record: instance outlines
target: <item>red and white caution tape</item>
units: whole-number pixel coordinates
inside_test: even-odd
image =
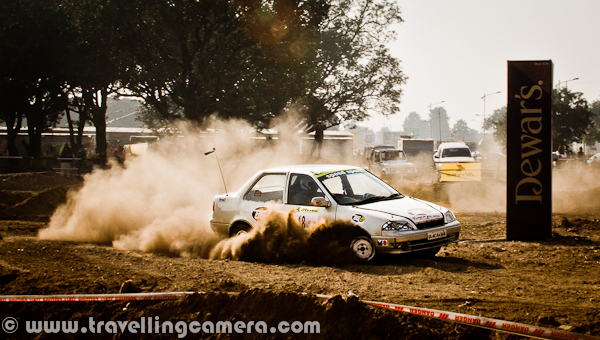
[[[0,296],[0,302],[56,302],[101,301],[120,301],[143,300],[171,300],[180,299],[188,295],[193,294],[197,292],[168,292],[166,293],[141,293],[119,294],[80,294],[58,295],[4,295]]]
[[[360,300],[363,303],[377,307],[405,313],[423,316],[441,320],[463,324],[498,331],[541,339],[551,339],[586,340],[600,340],[600,337],[575,333],[519,323],[489,318],[439,310],[415,307],[374,301]],[[326,295],[315,295],[319,298],[326,299],[333,297]]]
[[[575,333],[519,323],[459,313],[387,303],[365,300],[360,300],[362,303],[380,308],[452,322],[498,331],[541,339],[574,340],[600,340],[600,337]],[[171,300],[180,299],[186,296],[202,292],[170,292],[166,293],[142,293],[120,294],[83,294],[61,295],[0,295],[0,302],[45,302],[108,301],[131,301],[154,300]],[[334,297],[330,295],[315,294],[316,298],[327,299]],[[237,293],[228,293],[232,295]]]

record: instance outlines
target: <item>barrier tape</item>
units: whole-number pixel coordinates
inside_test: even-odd
[[[492,330],[540,339],[555,339],[560,340],[564,339],[573,340],[600,340],[600,337],[582,334],[542,327],[484,317],[446,311],[387,303],[365,300],[360,300],[362,303],[380,308],[416,315],[482,328]],[[324,300],[333,297],[326,295],[314,295]]]
[[[74,302],[97,301],[117,301],[168,300],[172,300],[184,298],[186,296],[197,292],[169,292],[167,293],[138,293],[116,294],[81,294],[59,295],[4,295],[0,296],[0,302]]]
[[[497,331],[540,339],[566,340],[600,340],[600,337],[536,326],[490,318],[446,311],[365,300],[358,300],[362,303],[376,307],[451,322]],[[194,294],[202,294],[206,292],[169,292],[167,293],[139,293],[117,294],[83,294],[61,295],[0,295],[0,302],[60,302],[111,301],[176,300]],[[332,295],[314,294],[315,297],[322,299],[331,299]],[[227,293],[234,296],[239,293]]]

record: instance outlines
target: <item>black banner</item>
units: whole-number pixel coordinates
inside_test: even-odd
[[[550,238],[552,233],[552,143],[551,139],[552,113],[553,64],[551,60],[545,61],[508,61],[508,98],[507,121],[507,240],[541,240]]]

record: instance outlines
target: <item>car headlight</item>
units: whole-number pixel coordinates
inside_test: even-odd
[[[382,231],[409,231],[416,230],[416,228],[411,225],[410,222],[404,220],[400,220],[398,221],[389,221],[385,223],[382,227]]]
[[[456,218],[454,214],[449,210],[444,214],[444,223],[448,223],[456,221]]]

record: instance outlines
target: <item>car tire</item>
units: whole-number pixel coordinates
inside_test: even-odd
[[[356,255],[361,262],[367,262],[371,260],[375,257],[376,252],[376,248],[374,243],[370,236],[359,236],[352,241],[350,246],[352,250]]]
[[[249,225],[240,223],[241,224],[238,224],[233,227],[232,228],[230,232],[230,237],[239,236],[237,235],[245,234],[250,232],[251,228]]]

